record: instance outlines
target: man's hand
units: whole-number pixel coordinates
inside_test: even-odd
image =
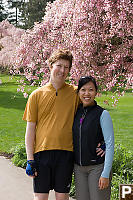
[[[26,170],[26,174],[29,176],[33,177],[37,176],[36,163],[34,160],[28,160],[27,163]]]
[[[99,156],[103,157],[105,154],[106,147],[105,143],[99,143],[96,149],[97,156],[101,155]]]

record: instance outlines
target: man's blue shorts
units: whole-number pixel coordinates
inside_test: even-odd
[[[37,173],[38,175],[34,178],[33,185],[35,194],[36,193],[49,193],[49,191],[54,189],[56,192],[63,193],[69,193],[72,179],[73,168],[74,162],[73,152],[69,151],[61,150],[45,150],[47,151],[42,151],[35,154],[34,157],[35,160],[37,164]]]

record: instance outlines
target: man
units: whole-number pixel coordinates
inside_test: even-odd
[[[34,200],[48,200],[49,191],[54,189],[55,193],[56,200],[68,200],[71,183],[73,168],[73,153],[72,132],[72,128],[74,116],[78,105],[78,99],[76,89],[74,86],[65,83],[66,78],[72,66],[72,54],[67,50],[61,49],[54,51],[48,60],[49,64],[50,74],[50,78],[49,83],[42,87],[34,91],[30,96],[28,100],[24,114],[23,119],[27,121],[27,124],[25,140],[27,156],[27,166],[26,170],[27,174],[33,177],[34,193]]]

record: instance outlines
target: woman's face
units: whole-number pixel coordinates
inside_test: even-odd
[[[81,101],[82,102],[84,107],[89,106],[95,105],[94,104],[94,100],[97,93],[96,91],[95,84],[94,86],[93,82],[89,81],[91,82],[89,82],[84,85],[83,85],[79,91],[79,97]]]

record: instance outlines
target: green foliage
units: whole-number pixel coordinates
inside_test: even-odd
[[[4,2],[5,4],[4,0],[0,0],[0,22],[1,22],[7,18],[8,14],[6,8],[5,10]]]
[[[24,144],[20,144],[18,145],[14,148],[12,150],[13,155],[14,155],[12,159],[12,161],[16,166],[24,168],[26,167],[27,157],[26,159],[26,154],[25,145]]]
[[[121,177],[124,177],[124,179],[129,179],[129,181],[133,180],[133,153],[132,153],[126,149],[126,148],[121,145],[118,145],[118,143],[115,147],[114,159],[113,164],[113,173],[116,174]]]
[[[53,2],[53,0],[34,0],[22,1],[12,0],[8,0],[8,19],[10,22],[18,27],[25,28],[23,29],[28,29],[34,26],[34,22],[41,22],[43,17],[44,17],[45,13],[45,8],[47,4],[47,2]]]
[[[71,188],[69,193],[71,197],[75,198],[75,186],[74,177],[74,173],[72,176],[72,181]]]
[[[118,200],[119,198],[119,185],[122,184],[132,184],[133,182],[133,153],[132,153],[126,149],[126,148],[121,145],[117,144],[116,146],[115,144],[115,150],[113,164],[112,168],[113,172],[112,183],[111,192],[111,196],[112,200]]]
[[[133,182],[133,181],[129,180],[129,179],[128,175],[126,179],[123,175],[120,175],[120,177],[117,173],[113,173],[112,181],[111,188],[111,200],[119,200],[119,185],[122,184],[132,184]]]

